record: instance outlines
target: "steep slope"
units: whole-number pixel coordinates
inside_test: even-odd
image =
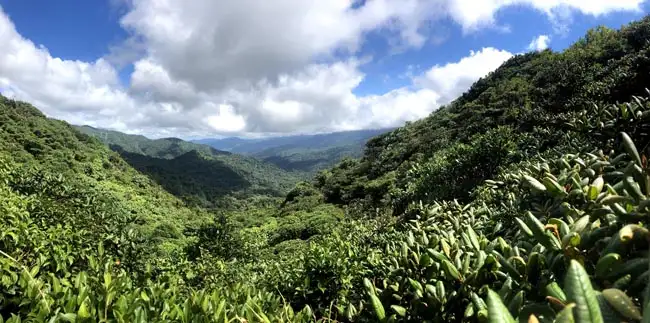
[[[647,26],[649,22],[647,18],[618,30],[596,28],[561,54],[548,50],[513,57],[499,68],[477,82],[459,98],[427,117],[391,132],[373,138],[368,143],[363,157],[356,161],[347,161],[319,175],[314,183],[325,193],[328,202],[347,204],[358,200],[370,207],[398,205],[396,212],[401,212],[409,201],[426,201],[454,199],[466,200],[474,188],[484,180],[494,176],[502,167],[561,145],[578,144],[582,140],[600,140],[594,137],[566,138],[566,131],[572,128],[566,121],[585,107],[628,101],[632,95],[643,95],[650,80],[650,70]]]
[[[253,139],[234,138],[214,139],[205,139],[194,141],[222,150],[250,155],[274,164],[286,170],[306,171],[312,173],[332,166],[346,157],[356,158],[361,157],[366,142],[373,137],[392,130],[392,128],[378,129],[340,132],[312,135],[300,135]]]
[[[27,103],[11,100],[0,96],[0,158],[12,165],[15,176],[10,182],[10,187],[19,192],[36,196],[43,194],[62,194],[48,202],[58,206],[53,209],[65,210],[71,208],[76,210],[82,207],[83,203],[91,203],[79,197],[89,192],[89,199],[107,199],[114,205],[109,212],[118,212],[131,219],[130,223],[148,238],[165,240],[160,246],[164,248],[181,248],[185,243],[185,238],[180,234],[186,227],[202,223],[208,216],[202,212],[186,208],[184,203],[165,191],[152,180],[136,171],[117,154],[109,150],[98,140],[77,131],[65,122],[46,118],[41,112]],[[33,186],[42,181],[43,188],[41,192]],[[68,189],[75,193],[67,196]]]
[[[177,138],[149,139],[143,136],[123,134],[119,132],[83,126],[76,129],[101,140],[113,150],[117,152],[130,164],[135,168],[151,177],[172,194],[206,207],[228,207],[225,197],[246,198],[256,195],[282,196],[306,175],[301,173],[287,172],[271,164],[254,158],[217,150],[209,146],[185,141]]]

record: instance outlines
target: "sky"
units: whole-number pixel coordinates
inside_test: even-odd
[[[616,28],[645,16],[650,8],[649,0],[238,0],[0,0],[0,93],[8,97],[31,102],[48,116],[79,125],[87,125],[154,137],[174,136],[183,138],[279,135],[393,127],[425,117],[462,94],[474,82],[495,69],[514,55],[548,48],[559,52],[581,37],[588,29],[601,25]]]

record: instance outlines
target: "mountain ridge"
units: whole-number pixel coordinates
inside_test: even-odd
[[[282,170],[274,165],[255,158],[219,150],[209,146],[190,142],[177,138],[150,139],[140,135],[131,135],[115,131],[83,126],[74,126],[80,131],[97,138],[113,150],[117,152],[136,169],[150,176],[170,192],[187,200],[208,207],[224,206],[223,198],[230,195],[244,198],[259,194],[283,196],[299,181],[307,178],[306,174]]]
[[[367,141],[376,136],[389,131],[395,128],[381,128],[306,135],[294,135],[264,138],[249,139],[237,137],[232,137],[220,139],[202,139],[192,141],[212,146],[217,149],[253,156],[257,158],[274,164],[281,168],[290,171],[295,170],[313,173],[332,166],[346,157],[353,158],[361,157]]]

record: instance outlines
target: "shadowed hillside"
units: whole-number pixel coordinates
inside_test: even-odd
[[[101,140],[120,155],[135,168],[154,179],[163,187],[173,194],[193,203],[208,207],[227,206],[223,198],[229,196],[241,199],[257,195],[283,196],[297,182],[305,176],[304,174],[287,172],[269,163],[254,158],[221,151],[208,146],[189,142],[176,138],[168,138],[152,140],[141,136],[83,126],[78,129]]]

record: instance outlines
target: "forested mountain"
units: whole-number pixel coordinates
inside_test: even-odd
[[[454,102],[425,118],[370,140],[361,159],[347,159],[308,182],[298,183],[279,204],[259,196],[232,212],[188,208],[124,162],[120,156],[62,122],[47,119],[29,105],[2,98],[0,185],[0,312],[3,321],[178,322],[244,321],[249,322],[397,322],[646,322],[650,320],[650,230],[650,169],[647,162],[650,110],[650,17],[617,30],[597,28],[562,53],[545,51],[515,56],[477,83]],[[177,229],[157,228],[154,220]]]
[[[346,157],[355,158],[361,157],[366,143],[370,138],[394,129],[374,129],[370,130],[349,131],[312,135],[302,135],[249,139],[235,137],[220,139],[208,139],[196,140],[195,142],[205,144],[220,150],[249,155],[274,164],[288,171],[304,171],[312,173],[332,166],[339,162]]]
[[[29,250],[37,250],[39,245],[48,241],[29,241],[28,236],[38,240],[35,231],[22,238],[18,232],[26,227],[15,228],[6,226],[30,215],[32,221],[23,225],[34,225],[45,230],[48,235],[61,235],[53,237],[62,241],[89,234],[75,243],[74,247],[52,244],[50,252],[60,257],[56,262],[39,265],[60,267],[73,263],[75,248],[95,248],[99,241],[91,239],[101,237],[115,246],[122,239],[128,239],[130,228],[142,234],[141,238],[159,243],[146,246],[153,252],[170,251],[184,247],[188,240],[182,233],[187,227],[198,226],[212,216],[200,210],[187,208],[183,202],[167,192],[149,178],[137,172],[117,154],[106,148],[100,141],[77,131],[65,122],[49,119],[31,105],[0,96],[0,170],[2,182],[2,207],[3,224],[0,244],[2,251],[20,245]],[[143,250],[142,258],[146,259],[147,255]]]
[[[241,199],[257,195],[284,196],[305,174],[287,172],[271,164],[253,158],[218,150],[205,145],[184,141],[177,138],[149,139],[143,136],[126,134],[120,132],[81,126],[78,130],[99,139],[121,155],[123,159],[136,169],[152,178],[171,193],[203,206],[216,207],[226,207],[230,200],[223,198],[228,196]]]
[[[185,141],[178,138],[173,138],[151,139],[141,135],[133,135],[111,130],[101,129],[88,126],[74,126],[80,131],[89,135],[96,137],[106,144],[125,151],[157,158],[172,159],[193,150],[201,153],[213,155],[229,155],[229,152],[218,150],[205,145],[201,145]]]
[[[376,137],[368,142],[364,156],[358,160],[345,162],[319,175],[316,181],[329,202],[347,204],[353,201],[363,201],[373,206],[398,204],[395,212],[400,213],[408,201],[459,200],[468,202],[472,190],[485,180],[495,176],[506,166],[567,144],[576,145],[582,140],[599,142],[614,135],[593,133],[599,127],[580,129],[586,125],[570,123],[580,114],[593,114],[607,105],[632,100],[632,95],[645,95],[650,79],[650,69],[647,45],[646,20],[618,31],[602,28],[594,29],[564,52],[556,53],[548,50],[515,56],[489,75],[476,82],[469,90],[456,100],[428,117],[396,130]],[[576,131],[576,127],[585,135],[568,137],[567,131]]]

